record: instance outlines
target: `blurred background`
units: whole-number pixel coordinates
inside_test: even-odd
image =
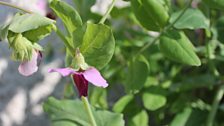
[[[204,126],[212,109],[217,110],[215,117],[214,126],[224,126],[224,101],[222,96],[216,95],[217,90],[223,94],[224,74],[223,64],[224,60],[224,16],[223,9],[224,5],[210,4],[211,0],[194,0],[189,6],[191,9],[196,10],[197,14],[187,14],[179,24],[185,27],[180,28],[186,35],[194,46],[197,54],[201,61],[201,66],[197,67],[179,63],[169,59],[162,53],[159,47],[159,42],[152,44],[145,50],[141,52],[142,59],[135,58],[136,54],[147,44],[153,41],[159,34],[158,32],[149,32],[146,27],[141,26],[141,19],[137,19],[136,15],[130,5],[130,0],[118,0],[109,17],[105,24],[111,26],[116,40],[116,46],[114,55],[111,61],[101,72],[109,83],[109,87],[105,89],[98,88],[94,88],[90,85],[89,96],[90,104],[97,108],[104,109],[119,113],[123,113],[127,126],[162,126],[166,125],[175,126]],[[54,32],[52,34],[39,43],[44,47],[43,59],[38,72],[29,77],[25,77],[19,74],[18,69],[19,63],[10,59],[11,51],[6,42],[0,42],[0,126],[49,126],[50,122],[47,115],[43,112],[42,105],[50,95],[60,99],[66,98],[71,99],[78,98],[69,78],[63,78],[57,73],[47,73],[49,68],[64,67],[65,50],[63,44]],[[97,23],[106,11],[111,1],[112,0],[72,0],[65,0],[71,5],[75,7],[81,16],[84,22],[89,21]],[[170,2],[165,4],[170,17],[175,13],[180,11],[187,6],[190,0],[162,0]],[[46,11],[39,11],[37,6],[38,4],[37,0],[3,0],[44,15],[46,15]],[[0,5],[0,24],[7,23],[18,10],[6,7]],[[64,29],[61,21],[57,19],[57,24],[60,28]],[[212,105],[214,98],[219,98],[216,101],[216,106]],[[148,13],[137,13],[142,17]],[[207,28],[200,27],[203,23]],[[192,25],[200,26],[198,28],[192,27]],[[149,23],[147,19],[144,24]]]

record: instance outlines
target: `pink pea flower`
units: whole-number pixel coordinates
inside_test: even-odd
[[[19,73],[25,76],[29,76],[36,72],[38,70],[38,66],[39,66],[42,59],[42,55],[41,51],[35,51],[37,50],[33,51],[33,53],[32,57],[30,61],[23,61],[18,68]]]
[[[74,69],[70,68],[62,68],[50,69],[49,72],[57,72],[61,74],[61,75],[65,77],[65,76],[72,75],[74,81],[77,88],[79,92],[79,96],[87,96],[88,94],[88,82],[92,83],[93,85],[98,87],[102,87],[104,88],[108,86],[108,84],[106,80],[105,80],[97,69],[93,67],[89,67],[87,70],[83,71],[78,71]]]

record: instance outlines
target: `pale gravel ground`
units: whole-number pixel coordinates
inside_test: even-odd
[[[6,42],[0,42],[0,126],[49,126],[50,123],[45,113],[44,114],[41,106],[44,100],[46,100],[48,96],[62,97],[63,86],[67,79],[61,79],[60,75],[56,73],[47,73],[48,68],[53,68],[63,66],[63,61],[64,55],[62,52],[63,45],[55,34],[53,34],[40,43],[45,46],[49,41],[52,45],[54,52],[53,61],[47,62],[46,60],[42,62],[38,72],[30,77],[25,77],[19,74],[17,69],[19,64],[18,62],[15,62],[10,59],[10,51]],[[8,19],[10,14],[16,12],[15,10],[7,7],[0,6],[0,24]],[[112,1],[108,0],[98,0],[97,5],[92,8],[93,11],[101,13],[106,11],[108,4]],[[16,2],[19,6],[25,6],[31,4],[31,0],[10,0]],[[117,6],[126,5],[126,3],[117,2]],[[8,2],[9,0],[3,0]],[[24,2],[20,1],[26,1]]]

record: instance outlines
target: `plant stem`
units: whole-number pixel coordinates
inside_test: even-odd
[[[57,34],[61,39],[64,43],[67,48],[68,48],[70,53],[71,53],[71,55],[75,53],[75,52],[72,46],[71,46],[66,38],[58,28],[54,31],[57,33]]]
[[[112,10],[115,4],[116,0],[113,0],[105,14],[102,18],[99,23],[104,24],[105,21],[108,16]]]
[[[81,98],[86,110],[90,120],[91,124],[91,126],[97,126],[96,122],[93,115],[90,105],[88,101],[87,97],[82,96]]]
[[[146,49],[152,45],[159,39],[162,34],[163,34],[168,30],[173,27],[173,26],[183,15],[191,4],[193,0],[190,0],[188,4],[178,16],[173,22],[163,29],[160,33],[160,35],[155,38],[154,39],[153,41],[148,43],[143,46],[137,54],[138,55],[142,52],[146,50]]]
[[[29,14],[33,13],[33,12],[20,7],[12,4],[11,3],[7,3],[7,2],[0,1],[0,5],[8,6],[14,8],[18,9],[27,13],[31,13]]]
[[[210,49],[209,44],[207,41],[206,46],[207,57],[209,68],[213,74],[217,77],[219,77],[219,75],[220,75],[213,62],[210,55]]]
[[[213,124],[217,110],[220,102],[221,101],[224,94],[224,85],[223,85],[220,87],[219,88],[216,93],[212,106],[210,113],[209,113],[207,121],[206,126],[213,126]]]

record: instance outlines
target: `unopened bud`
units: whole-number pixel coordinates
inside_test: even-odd
[[[89,67],[87,63],[86,63],[84,58],[79,49],[77,47],[74,60],[72,62],[72,67],[73,67],[77,70],[81,70],[79,69],[83,70],[87,70]]]
[[[31,59],[32,57],[32,53],[33,55],[32,51],[34,50],[32,43],[29,40],[22,36],[22,34],[18,34],[12,33],[9,32],[8,39],[10,47],[13,49],[12,56],[13,59],[20,61],[27,61]]]

